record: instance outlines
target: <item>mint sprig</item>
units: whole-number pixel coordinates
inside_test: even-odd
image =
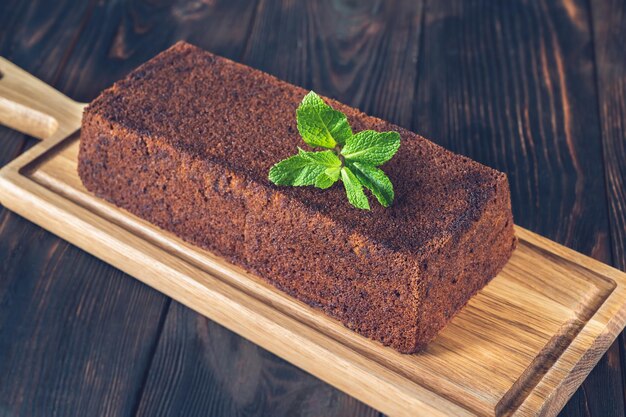
[[[381,169],[376,168],[392,158],[400,147],[400,135],[396,132],[379,132],[367,130],[353,134],[345,115],[326,104],[315,92],[311,91],[303,99],[296,112],[298,130],[305,143],[314,148],[325,148],[330,150],[310,152],[299,149],[299,153],[273,165],[269,172],[269,180],[276,185],[291,186],[313,186],[323,189],[329,188],[340,179],[343,183],[348,200],[352,205],[360,209],[369,210],[370,206],[364,188],[368,189],[382,206],[387,207],[393,202],[394,192],[392,182]]]

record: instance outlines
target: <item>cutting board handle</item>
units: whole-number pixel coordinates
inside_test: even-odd
[[[45,139],[50,137],[61,130],[68,120],[74,120],[77,113],[81,114],[84,104],[72,100],[44,82],[38,79],[4,58],[0,57],[0,124],[5,125],[13,129],[40,139]]]

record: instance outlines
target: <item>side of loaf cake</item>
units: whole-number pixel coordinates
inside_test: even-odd
[[[330,99],[324,101],[346,115],[355,132],[368,129],[399,132],[402,144],[396,156],[383,167],[395,186],[395,201],[389,209],[375,204],[369,212],[350,207],[340,183],[324,191],[311,187],[278,187],[268,182],[268,171],[273,164],[296,153],[302,143],[297,130],[295,111],[307,91],[258,71],[180,42],[151,60],[102,93],[86,109],[83,117],[78,170],[86,189],[152,223],[253,272],[276,287],[335,318],[361,334],[406,353],[422,349],[467,301],[503,268],[515,246],[508,182],[505,175],[460,155],[456,155],[414,133]]]

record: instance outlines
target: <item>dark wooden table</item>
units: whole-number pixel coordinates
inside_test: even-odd
[[[511,0],[507,1],[449,0],[377,1],[124,0],[0,0],[0,54],[76,99],[87,101],[133,68],[180,39],[260,69],[416,131],[457,152],[467,155],[509,174],[516,223],[619,268],[626,270],[626,0]],[[12,213],[0,207],[0,416],[376,416],[377,412]],[[626,341],[622,334],[567,405],[561,416],[625,416]],[[0,127],[0,165],[4,165],[36,142],[31,138]]]

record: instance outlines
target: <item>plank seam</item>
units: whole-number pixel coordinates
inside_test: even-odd
[[[165,324],[170,308],[172,301],[172,297],[166,297],[166,302],[160,314],[159,321],[158,321],[156,334],[153,342],[150,348],[149,358],[141,379],[134,402],[132,406],[130,416],[134,417],[138,414],[142,401],[149,375],[156,356],[157,349],[161,341],[161,338]]]
[[[263,0],[257,0],[250,18],[248,29],[243,42],[243,47],[239,55],[238,60],[240,62],[244,62],[244,58],[248,55],[251,43],[252,35],[254,33],[254,29],[257,23],[257,19]]]
[[[416,72],[411,113],[410,130],[416,132],[416,107],[418,100],[419,86],[422,73],[420,70],[422,67],[422,60],[425,41],[425,24],[426,20],[425,17],[428,11],[428,0],[423,0],[420,22],[420,32],[418,42],[418,48],[416,56],[417,57],[416,64]]]
[[[56,86],[65,68],[77,45],[81,35],[84,31],[87,26],[87,22],[91,19],[98,0],[92,0],[89,5],[81,22],[76,34],[71,41],[65,53],[62,57],[59,65],[55,71],[54,76],[53,74],[51,85]]]

